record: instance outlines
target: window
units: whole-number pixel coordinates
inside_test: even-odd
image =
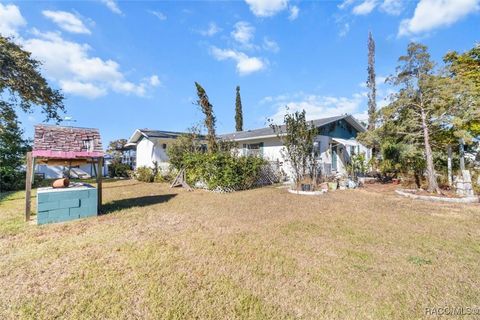
[[[251,144],[244,144],[245,154],[247,155],[262,156],[263,152],[263,142],[259,143]]]
[[[356,146],[350,146],[350,156],[354,156],[356,152],[355,147]]]
[[[319,141],[315,141],[314,144],[314,153],[315,159],[321,159],[321,142]]]
[[[83,140],[83,148],[87,151],[93,151],[93,141],[89,139],[85,140]]]

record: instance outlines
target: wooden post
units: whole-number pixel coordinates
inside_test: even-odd
[[[452,149],[451,145],[448,145],[447,151],[448,155],[447,163],[447,167],[448,183],[451,188],[452,186]]]
[[[97,189],[98,195],[97,193],[98,201],[98,212],[101,212],[102,200],[102,185],[103,165],[103,157],[99,157],[98,159],[97,166],[98,164],[97,171]]]
[[[25,199],[26,203],[25,208],[25,221],[29,221],[30,220],[31,208],[31,189],[32,185],[33,165],[32,152],[27,152],[26,159],[26,177],[25,188],[26,192]]]
[[[461,171],[465,170],[464,150],[464,140],[462,139],[459,140],[459,144],[460,162],[460,169]]]

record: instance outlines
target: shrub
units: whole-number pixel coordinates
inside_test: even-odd
[[[140,167],[138,168],[137,168],[134,175],[136,179],[137,180],[143,182],[153,182],[155,177],[154,173],[152,169],[148,167]]]
[[[187,154],[204,152],[207,149],[202,144],[199,138],[200,134],[197,128],[192,128],[190,133],[179,136],[167,149],[167,153],[171,167],[180,170],[184,166],[183,161]]]
[[[25,185],[25,175],[26,175],[25,171],[20,170],[16,170],[12,168],[6,167],[0,167],[0,192],[9,191],[14,191],[24,189]]]
[[[166,169],[158,168],[156,173],[154,177],[154,182],[159,183],[165,183],[172,182],[176,175],[176,171],[174,168],[170,168]]]
[[[202,182],[206,184],[209,189],[226,188],[237,190],[252,188],[257,181],[261,172],[262,168],[265,164],[265,160],[259,157],[249,156],[235,156],[228,152],[218,152],[214,153],[194,153],[186,154],[183,162],[186,169],[187,180],[190,184],[194,184],[198,182]]]
[[[129,165],[125,164],[115,161],[114,161],[108,166],[109,176],[112,177],[118,177],[129,178],[131,169]]]

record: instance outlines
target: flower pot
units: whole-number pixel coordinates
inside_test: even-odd
[[[70,182],[68,178],[61,178],[63,179],[58,179],[53,182],[52,185],[53,188],[66,188],[68,187]]]
[[[328,184],[329,190],[334,191],[338,188],[338,183],[336,182],[329,182]]]
[[[313,189],[311,184],[303,184],[302,182],[301,187],[301,191],[314,191],[311,189]]]

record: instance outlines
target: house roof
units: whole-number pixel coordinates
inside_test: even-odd
[[[102,144],[99,129],[51,125],[35,125],[34,143],[32,153],[34,157],[56,158],[63,159],[72,159],[98,157],[102,157],[103,153]]]
[[[265,138],[276,137],[277,135],[271,127],[267,127],[265,128],[257,129],[237,132],[219,135],[219,138],[226,140],[231,140],[238,141],[255,139],[260,138]],[[333,122],[344,119],[352,125],[356,129],[361,132],[366,131],[365,127],[361,124],[351,115],[346,114],[344,115],[331,117],[318,119],[312,121],[314,126],[318,128]],[[285,131],[285,125],[281,125],[281,131]]]
[[[128,141],[127,145],[125,146],[130,146],[136,144],[143,137],[150,138],[154,138],[175,139],[181,135],[188,134],[185,132],[163,131],[162,130],[142,129],[141,129],[136,129],[135,131]]]

